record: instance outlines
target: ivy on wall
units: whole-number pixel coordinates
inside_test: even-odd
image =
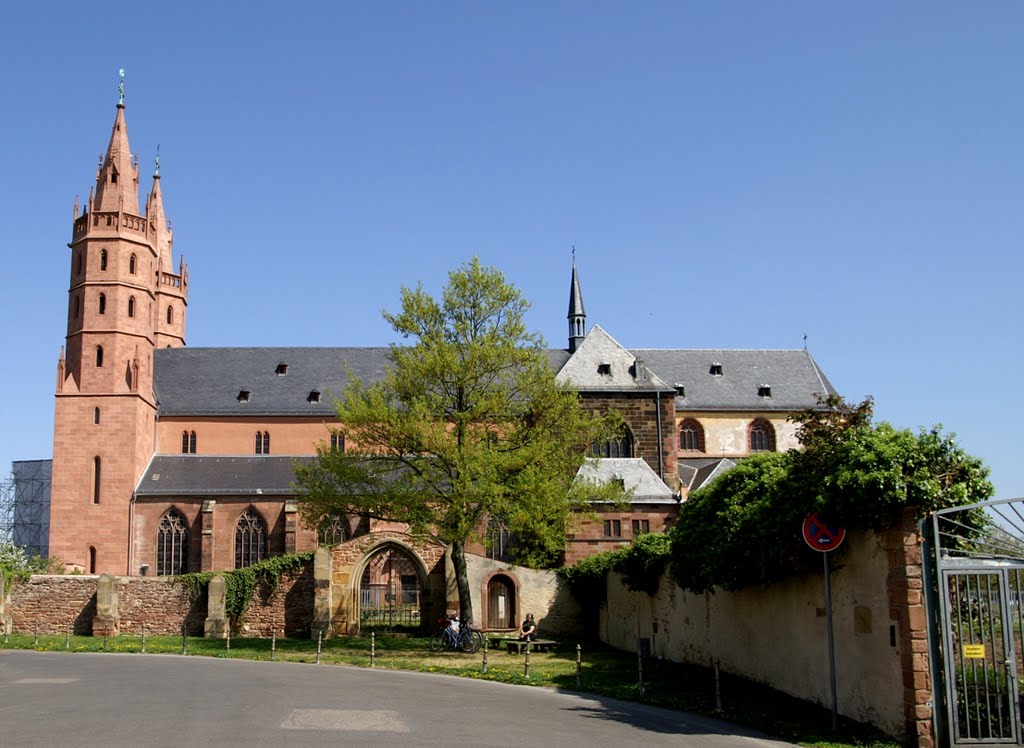
[[[240,623],[258,587],[268,595],[277,590],[284,575],[300,569],[312,561],[315,552],[310,551],[299,553],[272,557],[243,568],[219,572],[195,572],[175,577],[175,581],[184,586],[190,598],[194,601],[207,594],[210,580],[218,574],[223,575],[225,582],[225,604],[227,616],[235,623]]]

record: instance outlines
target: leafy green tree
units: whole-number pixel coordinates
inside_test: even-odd
[[[760,455],[748,459],[688,499],[672,532],[672,573],[681,587],[702,592],[718,586],[728,589],[770,584],[788,575],[818,567],[819,555],[805,547],[799,532],[803,520],[810,511],[819,511],[837,525],[852,529],[882,529],[908,507],[924,512],[985,501],[994,491],[982,461],[969,455],[938,426],[918,433],[893,427],[887,423],[873,424],[871,399],[852,406],[836,396],[822,399],[818,407],[793,416],[802,448],[783,454]]]
[[[466,543],[478,537],[488,518],[498,518],[518,541],[512,551],[520,562],[537,565],[552,562],[564,544],[569,514],[592,498],[615,498],[615,486],[599,487],[573,482],[589,444],[612,434],[617,419],[590,415],[581,408],[577,392],[557,383],[540,335],[528,332],[523,319],[529,305],[497,269],[482,267],[476,259],[452,272],[439,300],[421,288],[402,288],[400,311],[383,316],[410,345],[392,347],[390,364],[381,380],[367,385],[352,375],[336,405],[339,428],[354,451],[333,450],[322,444],[313,463],[296,469],[304,519],[314,525],[337,511],[407,523],[414,532],[429,532],[450,546],[460,600],[460,618],[473,620],[465,553]]]
[[[63,563],[57,558],[46,559],[37,554],[31,555],[27,554],[24,548],[9,542],[1,542],[0,547],[0,569],[3,573],[4,579],[4,586],[9,590],[13,582],[28,579],[32,574],[61,573],[65,570]],[[0,590],[1,595],[7,590]]]

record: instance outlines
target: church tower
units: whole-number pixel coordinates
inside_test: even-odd
[[[81,216],[76,198],[71,242],[66,344],[58,361],[51,498],[50,553],[71,567],[90,573],[134,574],[130,544],[134,489],[154,450],[156,405],[153,389],[153,352],[156,347],[177,347],[185,344],[185,315],[188,293],[188,275],[183,260],[174,273],[172,261],[173,234],[164,212],[159,173],[159,157],[144,214],[139,211],[139,160],[131,154],[126,123],[123,84],[107,151],[101,159],[95,183]]]

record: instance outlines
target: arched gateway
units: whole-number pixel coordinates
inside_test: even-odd
[[[426,572],[421,561],[412,553],[396,544],[387,543],[367,557],[360,576],[359,591],[359,630],[414,630],[419,628],[422,622],[422,606]]]

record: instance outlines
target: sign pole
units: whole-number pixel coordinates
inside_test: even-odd
[[[837,709],[837,693],[834,646],[832,608],[830,577],[829,552],[822,553],[824,566],[824,581],[826,616],[828,654],[830,677],[832,724],[833,733],[838,730]]]

